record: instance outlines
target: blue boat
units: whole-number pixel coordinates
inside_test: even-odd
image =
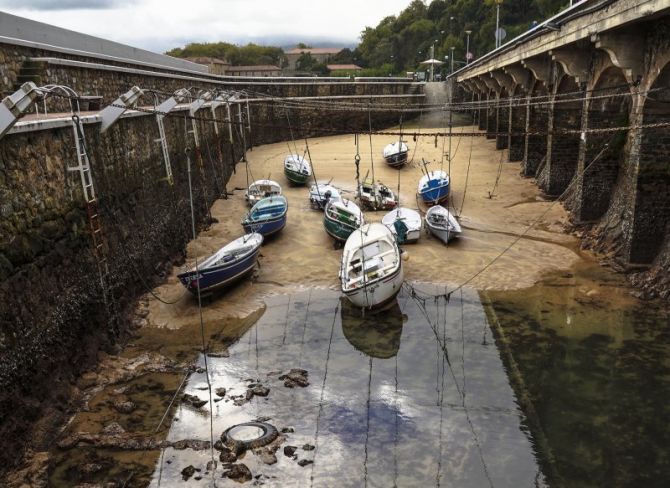
[[[242,222],[243,227],[247,233],[256,232],[261,234],[266,237],[280,231],[285,226],[287,218],[288,203],[285,197],[281,195],[275,195],[260,200],[253,206]]]
[[[179,279],[189,292],[197,294],[199,286],[201,293],[209,292],[213,290],[233,283],[252,271],[256,263],[260,248],[263,241],[263,235],[256,233],[252,233],[241,237],[229,243],[214,254],[198,264],[197,269],[193,267],[188,271],[178,275]]]
[[[444,202],[448,198],[450,189],[450,179],[446,172],[439,170],[426,172],[420,180],[418,186],[418,192],[424,202],[433,205]]]

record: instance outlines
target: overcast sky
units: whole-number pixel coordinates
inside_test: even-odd
[[[13,14],[65,28],[159,52],[191,42],[222,41],[237,43],[256,42],[285,45],[292,42],[302,41],[316,43],[321,39],[348,45],[356,44],[360,33],[367,26],[376,26],[381,19],[389,15],[396,15],[409,4],[409,0],[201,0],[0,0],[0,10]]]

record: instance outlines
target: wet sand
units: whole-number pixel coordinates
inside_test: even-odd
[[[443,168],[451,174],[452,184],[450,205],[460,217],[465,233],[447,246],[423,231],[419,243],[405,246],[411,257],[405,265],[405,280],[455,285],[461,284],[490,262],[551,206],[550,210],[530,231],[490,268],[469,283],[472,288],[502,290],[526,288],[536,283],[544,272],[567,269],[579,259],[577,239],[563,232],[568,217],[561,205],[544,200],[534,181],[519,176],[519,163],[506,163],[506,151],[496,151],[494,141],[479,137],[458,137],[458,131],[473,131],[472,127],[455,128],[452,144],[453,160],[450,167],[442,152],[448,152],[448,141],[432,137],[408,138],[411,161],[400,170],[386,166],[381,155],[383,147],[395,139],[391,136],[372,136],[372,155],[376,179],[396,190],[400,179],[401,205],[425,211],[426,207],[418,205],[416,193],[422,157],[428,162],[428,169]],[[323,228],[323,213],[309,207],[307,186],[290,186],[283,173],[283,160],[289,150],[287,142],[255,147],[248,154],[248,175],[244,163],[239,164],[227,187],[231,194],[227,200],[219,200],[212,206],[212,215],[219,221],[188,245],[188,262],[192,263],[195,255],[202,259],[244,232],[240,223],[248,209],[244,197],[246,182],[268,177],[279,182],[289,203],[288,223],[280,234],[267,240],[261,252],[260,267],[254,278],[221,295],[204,309],[204,320],[219,320],[230,314],[243,317],[259,305],[258,299],[271,294],[312,287],[339,288],[338,273],[341,254]],[[353,198],[356,185],[354,158],[356,151],[353,135],[310,139],[308,143],[316,176],[320,182],[329,182],[344,190],[344,197]],[[166,305],[152,299],[150,321],[159,326],[177,328],[198,319],[196,301],[186,295],[176,276],[181,270],[175,268],[165,284],[155,291],[169,302],[184,296],[176,305]],[[361,178],[371,169],[370,141],[368,137],[360,136]],[[380,221],[385,213],[381,212],[365,212],[366,221]],[[304,152],[305,141],[295,141],[300,153]],[[421,129],[425,132],[440,129]]]

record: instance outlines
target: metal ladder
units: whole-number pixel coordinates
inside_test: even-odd
[[[72,121],[78,165],[68,167],[68,171],[78,171],[80,175],[91,235],[94,255],[96,262],[100,284],[108,317],[115,332],[114,311],[112,294],[110,292],[110,279],[109,264],[104,243],[103,229],[91,170],[90,161],[87,154],[85,137],[82,122],[78,115],[72,115]]]
[[[158,142],[161,146],[162,151],[165,165],[166,177],[169,184],[173,186],[173,177],[172,173],[170,157],[168,148],[163,120],[165,115],[160,114],[156,114],[159,131],[159,138],[154,141]]]

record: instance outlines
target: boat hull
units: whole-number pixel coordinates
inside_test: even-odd
[[[295,171],[285,168],[284,173],[287,179],[292,183],[296,185],[304,185],[312,175]]]
[[[358,307],[365,308],[379,308],[384,306],[394,299],[401,289],[404,278],[402,263],[400,262],[396,271],[392,274],[379,279],[367,282],[365,286],[351,290],[343,291],[348,300]]]
[[[339,241],[345,242],[351,234],[356,228],[350,226],[336,220],[332,219],[327,216],[324,216],[324,227],[326,231],[330,236]]]
[[[272,235],[282,230],[285,226],[287,219],[286,212],[282,216],[272,219],[265,220],[261,222],[254,222],[245,220],[242,224],[246,233],[256,232],[259,233],[265,237]]]
[[[402,152],[383,157],[385,161],[389,166],[394,167],[401,167],[407,162],[408,156],[407,152]]]
[[[427,226],[430,233],[442,241],[442,242],[447,243],[454,239],[454,238],[458,237],[459,233],[455,231],[449,231],[445,229],[435,227],[427,223]]]
[[[193,270],[178,275],[179,279],[190,293],[197,294],[199,284],[201,293],[206,293],[229,286],[233,284],[252,272],[256,264],[258,255],[260,251],[260,247],[253,252],[237,261],[220,266],[199,270],[197,273]]]

